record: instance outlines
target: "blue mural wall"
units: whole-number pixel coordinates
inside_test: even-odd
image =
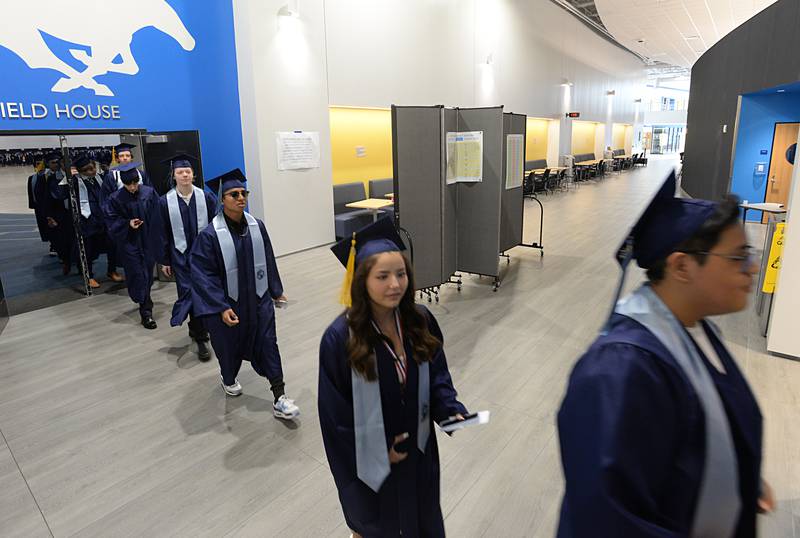
[[[0,26],[0,130],[117,129],[143,129],[154,131],[199,130],[205,176],[209,177],[235,167],[244,168],[232,4],[231,0],[141,0],[126,3],[79,0],[51,0],[46,2],[13,2],[3,8]],[[41,9],[41,3],[51,3],[50,9]],[[38,6],[33,13],[28,4]]]
[[[772,147],[775,124],[783,122],[800,122],[800,93],[790,88],[784,94],[773,91],[743,96],[741,106],[732,181],[730,191],[738,195],[741,199],[754,203],[765,202],[767,174],[772,156]],[[752,211],[748,213],[748,221],[761,221],[761,212]],[[757,163],[765,163],[764,174],[757,174],[756,169]]]

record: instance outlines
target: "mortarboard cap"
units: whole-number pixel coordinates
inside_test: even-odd
[[[136,147],[137,146],[132,144],[126,143],[121,143],[117,145],[116,145],[114,149],[118,155],[120,152],[126,151],[130,153],[132,149]]]
[[[632,228],[617,253],[617,259],[623,271],[612,304],[612,315],[623,288],[627,267],[634,258],[640,267],[647,269],[673,252],[676,247],[694,235],[713,214],[717,206],[715,202],[705,200],[676,198],[677,183],[674,171],[669,175]],[[603,329],[603,333],[607,332],[611,318]]]
[[[91,158],[85,154],[81,154],[73,160],[72,164],[75,168],[80,169],[89,164],[93,162]]]
[[[345,238],[333,245],[330,249],[346,269],[346,273],[340,296],[340,302],[346,306],[351,306],[350,290],[356,266],[373,255],[388,252],[399,252],[407,249],[390,218],[382,218],[354,233],[351,237]]]
[[[120,177],[121,181],[125,184],[130,184],[139,181],[139,176],[137,168],[142,164],[137,162],[134,161],[117,166],[113,169],[120,171]]]
[[[237,168],[206,181],[206,184],[212,192],[216,194],[220,198],[227,191],[234,188],[246,188],[245,184],[247,180],[242,171],[238,168]]]
[[[63,155],[59,152],[55,151],[48,153],[47,154],[45,158],[46,161],[49,162],[53,160],[61,160]]]
[[[183,152],[179,152],[164,160],[161,162],[169,164],[171,169],[182,168],[194,168],[194,164],[197,162],[197,158],[193,156]]]

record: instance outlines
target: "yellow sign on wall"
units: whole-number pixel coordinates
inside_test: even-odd
[[[769,253],[769,259],[766,269],[762,291],[765,293],[774,293],[775,288],[781,264],[784,235],[785,223],[777,223],[775,228]]]

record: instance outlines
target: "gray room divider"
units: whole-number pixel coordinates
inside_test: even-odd
[[[500,252],[504,252],[522,243],[523,218],[524,204],[523,197],[522,176],[519,177],[519,187],[507,189],[505,183],[507,173],[508,135],[523,135],[523,162],[526,145],[526,115],[505,113],[504,118],[502,170],[502,176],[503,180],[502,191],[500,235]]]

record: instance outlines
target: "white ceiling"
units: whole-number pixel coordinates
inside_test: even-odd
[[[733,29],[777,0],[594,0],[597,11],[607,30],[624,46],[654,61],[689,68],[709,48]]]

